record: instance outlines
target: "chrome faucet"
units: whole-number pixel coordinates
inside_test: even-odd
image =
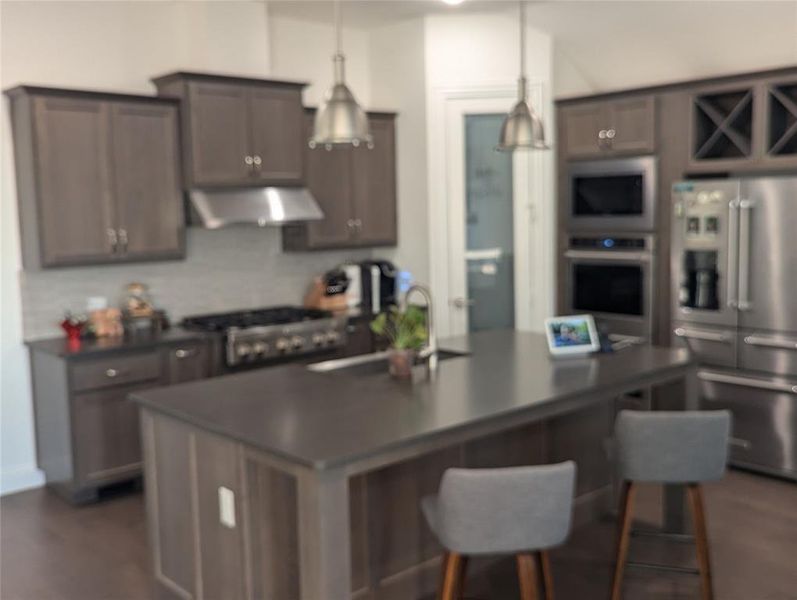
[[[402,311],[405,311],[409,305],[409,300],[413,293],[416,292],[423,296],[427,306],[426,317],[426,324],[427,338],[426,347],[421,350],[417,356],[426,361],[429,371],[433,371],[437,370],[438,354],[436,333],[434,328],[433,303],[431,292],[427,287],[418,284],[414,284],[407,290],[402,303]]]

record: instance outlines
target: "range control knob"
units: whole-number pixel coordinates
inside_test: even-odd
[[[333,344],[337,342],[339,340],[340,336],[338,332],[334,330],[331,330],[326,333],[326,337],[327,341],[329,344]]]
[[[315,346],[321,346],[326,341],[326,337],[323,333],[319,332],[317,332],[312,335],[312,341]]]
[[[269,349],[269,345],[264,342],[257,342],[253,344],[253,350],[256,354],[261,355],[267,353]]]
[[[291,344],[294,349],[298,349],[302,347],[304,344],[304,338],[300,336],[296,335],[291,338]]]
[[[276,341],[275,346],[278,351],[282,353],[286,352],[290,346],[290,341],[286,338],[280,338]]]
[[[252,348],[249,344],[241,343],[236,346],[236,353],[239,357],[244,358],[249,356],[252,352]]]

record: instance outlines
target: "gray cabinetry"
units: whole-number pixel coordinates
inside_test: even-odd
[[[45,474],[48,485],[72,502],[84,502],[96,499],[98,490],[105,485],[138,477],[141,472],[141,454],[138,407],[127,398],[130,393],[148,388],[180,383],[206,377],[210,375],[209,345],[205,340],[189,339],[183,342],[152,346],[146,349],[120,350],[71,355],[57,350],[58,342],[32,343],[31,348],[31,369],[33,382],[38,464]],[[43,350],[50,343],[49,351]]]
[[[144,97],[27,87],[10,89],[19,207],[24,267],[34,268],[176,258],[184,255],[182,199],[179,184],[177,106],[173,101]]]
[[[592,100],[563,107],[559,114],[564,152],[566,158],[589,158],[633,154],[643,154],[655,151],[656,140],[655,135],[655,97],[646,95],[619,99],[605,100]]]
[[[373,148],[362,146],[356,148],[343,146],[327,149],[321,146],[306,150],[306,182],[325,215],[322,221],[290,225],[283,228],[283,248],[289,251],[386,246],[395,245],[397,240],[395,131],[395,115],[387,113],[369,113],[369,119],[374,141]],[[305,121],[306,133],[308,137],[312,126],[312,115],[308,114]]]
[[[176,72],[154,79],[159,95],[180,98],[183,109],[183,128],[185,185],[190,188],[267,185],[272,184],[297,185],[303,182],[306,139],[302,127],[303,111],[301,100],[302,83],[219,76],[206,74]]]

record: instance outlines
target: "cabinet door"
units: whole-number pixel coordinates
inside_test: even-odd
[[[184,344],[170,348],[164,350],[168,385],[170,385],[207,378],[210,374],[209,350],[207,344],[201,342]]]
[[[608,128],[605,124],[606,118],[606,108],[604,103],[593,102],[583,105],[569,106],[562,109],[560,115],[562,122],[566,157],[582,157],[603,154],[605,141],[599,138],[599,132]]]
[[[393,117],[371,118],[370,125],[374,143],[372,150],[362,145],[352,150],[353,158],[352,200],[355,223],[355,239],[359,245],[395,245],[397,238],[396,189],[395,131]]]
[[[351,195],[352,175],[352,149],[347,147],[336,147],[330,150],[320,146],[306,150],[306,185],[315,198],[324,214],[324,219],[307,224],[307,243],[308,249],[343,247],[352,246],[353,223]],[[306,132],[311,131],[312,122],[306,121]]]
[[[614,132],[614,137],[609,140],[611,152],[620,153],[645,153],[655,151],[655,98],[650,96],[613,101],[609,106],[609,113],[607,127]]]
[[[301,101],[301,92],[297,90],[286,90],[252,86],[249,91],[249,111],[251,143],[251,152],[254,158],[254,177],[260,181],[274,183],[301,183],[303,176],[304,149],[308,139],[303,135],[304,117]]]
[[[179,154],[176,106],[152,105],[141,103],[119,103],[113,105],[112,114],[114,179],[118,214],[119,249],[121,258],[178,257],[183,255],[183,226],[184,220],[179,170]]]
[[[232,84],[206,83],[191,82],[189,87],[190,135],[191,170],[190,177],[194,185],[216,185],[250,183],[252,176],[252,165],[247,164],[246,158],[251,155],[249,149],[248,96],[246,87]]]
[[[157,385],[157,380],[147,383],[134,386],[123,386],[76,394],[73,401],[74,437],[77,467],[77,478],[83,483],[99,483],[136,476],[141,470],[141,458],[139,429],[138,406],[127,399],[127,395],[137,390]]]
[[[113,249],[109,235],[114,221],[109,162],[110,136],[108,104],[96,100],[38,97],[33,100],[33,113],[36,159],[36,175],[39,187],[39,234],[42,266],[52,266],[101,262],[113,260]]]

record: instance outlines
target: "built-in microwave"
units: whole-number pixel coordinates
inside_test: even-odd
[[[571,163],[568,170],[567,217],[568,230],[576,231],[611,231],[618,232],[633,231],[646,232],[655,230],[656,196],[656,161],[654,157],[636,157],[624,159],[576,162]]]

